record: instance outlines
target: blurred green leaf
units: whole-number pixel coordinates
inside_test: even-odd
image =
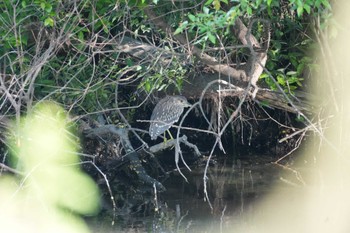
[[[207,35],[209,40],[214,44],[216,43],[216,38],[212,33],[208,32]]]
[[[213,3],[214,8],[216,11],[220,10],[221,7],[220,0],[214,0]]]
[[[23,232],[23,224],[29,227],[33,227],[33,221],[37,224],[35,229],[28,228],[29,231],[34,230],[37,232],[48,232],[53,229],[63,232],[72,232],[83,233],[88,232],[86,227],[80,218],[74,214],[81,214],[88,215],[96,213],[99,208],[99,192],[97,186],[92,179],[81,171],[77,166],[79,159],[76,153],[78,140],[67,128],[67,117],[65,111],[60,106],[53,102],[47,102],[43,101],[35,106],[31,112],[21,122],[23,123],[18,131],[20,135],[9,139],[12,148],[16,148],[11,155],[18,158],[16,167],[22,171],[25,175],[25,179],[20,181],[21,185],[14,189],[15,179],[12,179],[12,185],[7,182],[9,179],[0,178],[1,193],[0,191],[0,206],[5,207],[7,201],[11,199],[11,204],[6,209],[6,214],[0,220],[2,230],[7,231],[7,221],[18,220],[19,213],[27,217],[21,220],[22,230],[16,231],[16,226],[12,225],[11,229],[17,232]],[[7,195],[2,191],[6,189]],[[20,186],[26,186],[22,189]]]
[[[212,4],[212,2],[215,0],[207,0],[204,5],[207,5],[205,6]]]
[[[196,20],[196,17],[194,15],[190,14],[189,13],[188,18],[193,22],[197,21]]]
[[[149,93],[151,92],[151,83],[147,81],[144,83],[144,85],[145,91]]]
[[[54,20],[50,17],[49,17],[45,19],[44,24],[46,26],[48,26],[53,27],[54,25]]]
[[[311,7],[309,5],[305,4],[304,7],[305,10],[309,15],[311,11]]]
[[[303,13],[304,9],[302,5],[299,5],[297,8],[297,13],[298,17],[301,17]]]

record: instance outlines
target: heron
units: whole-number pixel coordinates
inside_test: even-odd
[[[174,123],[178,121],[184,110],[184,108],[192,106],[190,105],[187,100],[184,96],[166,96],[158,102],[153,111],[151,117],[151,122],[149,130],[150,135],[152,140],[154,140],[160,135],[169,129]]]

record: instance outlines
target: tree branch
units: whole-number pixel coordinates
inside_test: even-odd
[[[237,80],[240,81],[248,80],[245,70],[238,70],[226,64],[222,64],[215,59],[215,58],[210,56],[195,46],[191,46],[191,52],[201,61],[215,71],[228,76]],[[185,36],[180,34],[174,35],[173,31],[169,25],[165,21],[162,17],[157,16],[151,9],[150,6],[144,10],[147,15],[150,19],[157,27],[170,34],[180,43],[184,46],[188,46],[188,42]]]

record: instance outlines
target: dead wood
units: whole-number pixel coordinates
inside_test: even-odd
[[[97,128],[85,130],[84,133],[85,137],[93,139],[103,138],[106,135],[114,135],[115,137],[120,139],[124,149],[126,153],[124,156],[120,156],[120,158],[109,160],[107,165],[107,170],[111,172],[112,171],[120,169],[120,165],[127,166],[134,171],[140,181],[150,186],[151,188],[154,184],[158,191],[164,191],[165,187],[158,181],[150,176],[146,171],[142,165],[138,152],[134,149],[129,139],[128,134],[128,130],[124,128],[120,128],[114,125],[103,125]]]

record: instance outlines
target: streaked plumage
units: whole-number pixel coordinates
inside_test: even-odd
[[[167,96],[160,100],[155,107],[152,114],[151,118],[151,122],[149,130],[150,135],[152,140],[154,140],[160,135],[170,128],[174,123],[178,121],[185,108],[191,106],[187,101],[186,97],[180,96]]]

